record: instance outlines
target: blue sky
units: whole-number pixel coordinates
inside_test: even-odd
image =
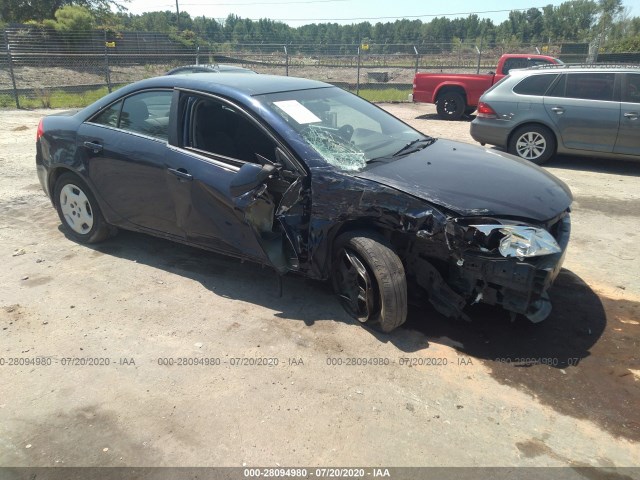
[[[393,21],[397,18],[419,19],[423,21],[428,21],[435,16],[464,17],[471,13],[476,13],[482,18],[490,18],[497,24],[506,19],[510,10],[561,4],[565,0],[510,0],[450,0],[443,2],[404,0],[391,1],[387,0],[179,0],[180,11],[187,11],[192,17],[204,15],[208,17],[224,19],[232,13],[244,18],[267,18],[284,21],[292,26],[332,21],[343,24],[355,23],[366,20],[372,23]],[[175,0],[132,0],[127,6],[130,12],[137,14],[147,11],[166,10],[175,10]],[[631,16],[640,16],[640,0],[623,0],[624,5],[629,8]]]

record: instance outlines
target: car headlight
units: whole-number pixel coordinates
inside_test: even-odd
[[[469,226],[481,232],[488,237],[498,232],[501,236],[498,247],[500,254],[505,257],[509,257],[526,258],[553,254],[561,252],[561,248],[551,234],[545,230],[537,227],[516,225],[471,225]]]

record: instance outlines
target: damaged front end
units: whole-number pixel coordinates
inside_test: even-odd
[[[560,271],[570,236],[570,215],[568,210],[544,224],[530,224],[515,220],[480,217],[465,217],[451,218],[438,222],[439,228],[421,228],[415,232],[415,239],[407,250],[406,255],[408,273],[427,293],[431,302],[438,311],[446,316],[467,318],[462,310],[468,305],[481,302],[492,305],[498,305],[515,315],[522,314],[535,324],[547,318],[551,311],[551,305],[547,291]],[[445,244],[447,252],[442,252]]]

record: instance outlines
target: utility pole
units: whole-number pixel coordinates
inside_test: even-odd
[[[177,20],[177,27],[178,33],[180,30],[180,25],[179,14],[180,16],[179,7],[179,0],[176,0],[176,4]]]

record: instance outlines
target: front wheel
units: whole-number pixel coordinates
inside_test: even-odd
[[[546,127],[539,125],[526,125],[517,129],[511,136],[508,146],[508,152],[519,157],[539,165],[544,163],[550,159],[555,152],[556,146],[556,142],[554,134]]]
[[[109,237],[112,230],[103,217],[94,195],[84,181],[78,176],[72,173],[64,173],[56,180],[54,191],[54,199],[57,211],[63,225],[68,233],[80,243],[97,243]]]
[[[459,120],[463,115],[467,106],[465,101],[462,95],[452,91],[439,94],[436,102],[437,112],[440,117],[447,120]]]
[[[332,279],[334,288],[346,311],[360,322],[383,332],[388,333],[405,322],[407,314],[407,288],[405,271],[402,263],[385,238],[375,234],[366,232],[349,232],[339,237],[335,242]]]

